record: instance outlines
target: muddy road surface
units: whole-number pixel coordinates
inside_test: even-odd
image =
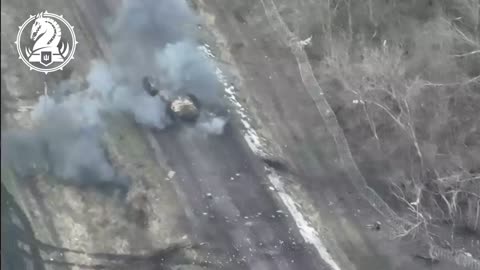
[[[157,156],[177,173],[173,178],[184,200],[192,231],[199,241],[221,251],[228,261],[234,262],[231,267],[241,269],[329,269],[316,254],[315,250],[304,241],[287,211],[272,198],[272,186],[266,181],[262,167],[258,163],[258,158],[252,155],[236,128],[229,125],[222,136],[206,136],[190,131],[180,130],[154,133],[154,145],[158,143]]]
[[[46,269],[202,269],[291,270],[454,269],[458,267],[444,261],[432,263],[424,246],[414,242],[394,241],[387,225],[380,230],[370,230],[368,225],[384,219],[354,187],[339,164],[335,144],[301,78],[295,58],[267,19],[268,6],[259,1],[211,1],[193,0],[186,5],[196,17],[192,36],[214,64],[223,99],[228,106],[231,118],[221,134],[208,134],[196,127],[180,124],[164,129],[150,128],[134,122],[131,117],[116,116],[109,120],[105,143],[110,160],[115,168],[128,175],[132,184],[125,197],[106,195],[93,189],[83,189],[50,181],[48,175],[35,176],[25,181],[2,171],[2,180],[11,193],[30,221],[34,236],[22,241],[35,246],[35,263],[28,267],[36,270],[42,262]],[[68,80],[83,84],[93,58],[112,61],[112,43],[105,25],[126,1],[2,1],[2,127],[30,128],[29,108],[36,106],[46,84],[52,92],[60,81]],[[17,27],[30,15],[45,10],[63,15],[75,28],[79,43],[76,58],[65,71],[46,76],[29,71],[18,58],[14,43]],[[142,70],[132,68],[133,77],[143,78]],[[173,252],[168,248],[179,244],[184,247]],[[132,15],[143,14],[140,4]],[[183,29],[184,25],[179,24],[168,30]],[[149,10],[151,0],[143,8]]]

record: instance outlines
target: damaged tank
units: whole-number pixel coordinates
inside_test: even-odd
[[[196,121],[199,115],[199,108],[198,103],[193,95],[187,95],[185,96],[179,96],[175,98],[170,102],[169,106],[169,110],[177,117],[185,121]]]
[[[145,76],[142,80],[143,87],[147,93],[151,96],[153,96],[157,95],[159,91],[157,87],[157,83],[153,78],[149,76]]]
[[[167,105],[167,114],[173,119],[177,119],[188,122],[195,122],[198,118],[200,114],[200,108],[198,100],[195,96],[191,94],[183,95],[178,95],[174,96],[170,94],[167,90],[159,90],[158,83],[151,77],[145,76],[142,81],[144,90],[151,96],[154,96],[158,95]]]

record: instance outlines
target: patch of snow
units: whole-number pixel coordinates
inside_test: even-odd
[[[334,270],[342,270],[330,254],[319,236],[317,231],[310,225],[301,212],[292,197],[286,192],[283,184],[279,176],[273,171],[268,171],[267,176],[272,185],[269,190],[275,190],[292,216],[301,234],[305,241],[313,245],[323,260]],[[226,98],[234,105],[242,123],[245,129],[244,134],[244,139],[255,154],[263,155],[266,153],[265,148],[261,141],[260,137],[251,125],[249,117],[246,115],[245,110],[235,95],[234,86],[228,83],[226,77],[221,70],[217,67],[215,72],[219,80],[225,87]],[[203,50],[209,57],[214,58],[213,53],[210,57],[211,52],[208,45],[205,43]]]
[[[332,257],[326,248],[319,236],[317,231],[310,225],[298,208],[294,200],[285,191],[283,184],[280,179],[280,178],[275,172],[271,172],[268,176],[269,179],[276,189],[280,197],[290,213],[293,217],[296,224],[299,229],[301,234],[305,241],[313,245],[316,249],[320,255],[323,260],[330,265],[333,270],[339,270],[341,269]]]
[[[198,49],[204,53],[207,57],[211,58],[215,58],[215,57],[210,48],[211,47],[207,45],[209,44],[204,44],[206,45],[198,46]]]

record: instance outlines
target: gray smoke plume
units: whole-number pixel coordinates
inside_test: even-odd
[[[169,0],[165,1],[146,0],[140,1],[124,1],[118,14],[106,27],[111,39],[112,59],[108,62],[100,60],[93,61],[87,79],[88,85],[87,89],[78,89],[72,81],[65,81],[60,83],[56,92],[61,94],[54,97],[42,96],[31,115],[36,124],[32,130],[10,130],[2,134],[2,167],[5,162],[21,176],[29,176],[45,170],[67,183],[82,185],[106,185],[110,184],[124,187],[128,187],[128,180],[117,173],[112,166],[102,142],[102,136],[105,129],[102,116],[104,112],[129,114],[136,122],[147,127],[162,129],[169,125],[171,121],[165,112],[165,105],[159,97],[151,97],[143,91],[141,82],[142,76],[149,75],[161,78],[162,85],[172,92],[194,94],[205,106],[222,107],[220,87],[212,67],[204,55],[197,48],[197,44],[188,36],[196,20],[184,1]],[[223,132],[224,120],[220,118],[204,123],[198,126],[215,134]]]

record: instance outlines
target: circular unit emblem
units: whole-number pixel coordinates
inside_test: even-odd
[[[60,15],[45,11],[36,15],[32,15],[20,26],[16,41],[17,50],[19,54],[19,58],[32,70],[45,73],[53,72],[57,70],[62,70],[73,58],[77,43],[75,34],[73,29],[74,27]]]

